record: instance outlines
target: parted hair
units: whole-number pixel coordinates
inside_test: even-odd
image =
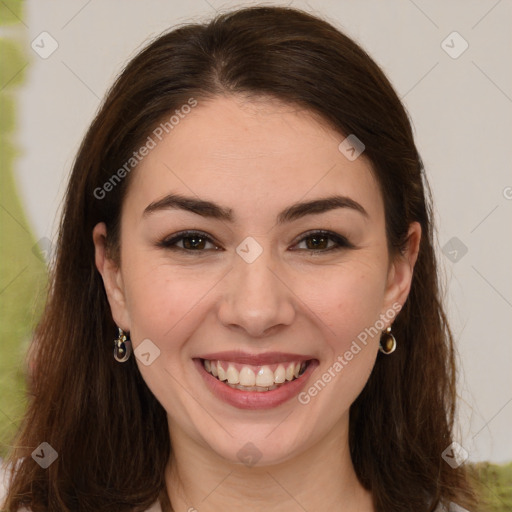
[[[23,506],[38,511],[81,512],[140,512],[159,499],[164,511],[173,510],[165,487],[164,470],[172,452],[165,410],[147,387],[132,356],[124,365],[115,361],[112,351],[116,330],[100,274],[95,266],[92,230],[99,221],[107,224],[109,248],[118,249],[121,207],[135,169],[103,196],[97,193],[160,123],[192,98],[199,102],[223,95],[269,98],[310,110],[342,136],[353,134],[361,140],[384,199],[387,248],[394,256],[405,250],[410,222],[421,224],[422,237],[409,296],[392,327],[399,346],[391,356],[379,355],[365,388],[351,406],[349,440],[354,469],[363,486],[371,491],[376,512],[426,512],[452,501],[467,508],[473,507],[473,494],[463,466],[453,469],[440,456],[452,441],[456,395],[455,384],[456,372],[453,339],[442,304],[442,292],[434,249],[435,243],[431,196],[406,109],[381,69],[356,42],[328,22],[300,10],[281,7],[251,7],[223,13],[206,22],[183,25],[155,38],[128,63],[106,96],[79,149],[66,192],[54,263],[51,268],[47,301],[30,349],[29,404],[7,459],[17,469],[12,473],[5,508],[12,512]],[[31,452],[45,440],[58,452],[58,458],[45,470],[31,458]]]

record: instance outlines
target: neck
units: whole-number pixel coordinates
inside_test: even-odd
[[[250,512],[267,512],[298,511],[318,512],[327,510],[338,512],[374,512],[371,494],[363,488],[357,478],[351,461],[348,443],[348,417],[342,427],[336,425],[326,437],[314,444],[294,458],[277,464],[264,466],[247,466],[224,459],[208,448],[195,442],[175,425],[170,429],[173,452],[166,471],[166,485],[174,511],[200,512],[238,511],[243,503],[243,510]]]

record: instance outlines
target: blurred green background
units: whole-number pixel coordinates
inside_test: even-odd
[[[22,1],[1,1],[0,7],[0,208],[0,457],[5,454],[18,425],[26,404],[25,391],[25,353],[44,300],[47,277],[47,271],[45,261],[28,224],[17,190],[15,179],[17,157],[22,149],[20,142],[16,137],[17,129],[16,104],[17,92],[24,81],[30,58],[30,47],[21,43],[27,36],[25,28],[19,21],[22,16]]]
[[[0,237],[0,457],[6,457],[27,403],[25,382],[26,368],[26,354],[34,328],[41,313],[46,294],[47,280],[47,270],[44,252],[49,249],[49,241],[45,239],[38,241],[33,236],[21,203],[14,178],[16,171],[16,159],[22,149],[22,142],[17,138],[16,95],[23,80],[31,58],[29,41],[25,41],[26,32],[20,21],[23,17],[23,3],[19,0],[5,0],[0,2]],[[477,484],[482,497],[481,511],[486,512],[512,512],[512,464],[501,466],[485,463],[470,464],[469,469]],[[26,44],[19,43],[21,38]]]

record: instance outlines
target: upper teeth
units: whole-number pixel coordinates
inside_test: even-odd
[[[294,362],[270,365],[257,366],[241,365],[241,366],[231,362],[204,360],[203,363],[205,370],[222,381],[226,381],[230,384],[248,387],[256,386],[261,387],[270,387],[276,384],[280,384],[298,377],[301,372],[301,368],[305,370],[306,362]]]

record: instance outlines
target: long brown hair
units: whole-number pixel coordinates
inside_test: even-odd
[[[158,123],[193,98],[199,102],[216,96],[237,94],[273,98],[309,109],[343,135],[354,134],[365,144],[365,155],[371,162],[385,202],[385,219],[389,250],[395,255],[405,247],[410,222],[421,223],[422,239],[409,297],[393,326],[400,346],[391,357],[379,356],[368,383],[350,410],[350,445],[355,470],[362,484],[371,491],[377,512],[432,511],[441,503],[454,501],[465,507],[472,507],[472,494],[463,466],[453,470],[440,456],[452,441],[455,398],[455,373],[453,340],[441,302],[433,240],[431,197],[406,111],[383,72],[356,43],[328,23],[306,13],[290,8],[263,7],[238,10],[217,16],[209,23],[182,26],[155,39],[129,63],[108,93],[79,150],[69,181],[47,305],[35,335],[29,406],[9,458],[10,463],[19,465],[12,479],[6,505],[10,512],[25,504],[35,511],[143,511],[160,497],[165,510],[171,509],[165,489],[164,470],[171,453],[166,412],[144,383],[133,357],[121,366],[111,355],[116,331],[102,282],[94,263],[93,228],[99,221],[107,224],[110,247],[116,248],[121,207],[130,179],[129,173],[104,194],[98,192],[133,154]],[[45,440],[58,452],[58,459],[44,470],[30,457],[33,450]]]

